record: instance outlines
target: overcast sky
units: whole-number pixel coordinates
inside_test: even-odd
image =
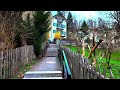
[[[109,16],[106,14],[104,13],[106,12],[110,12],[108,11],[69,11],[73,14],[72,15],[77,21],[82,20],[86,20],[91,19],[96,20],[100,17],[103,18],[103,19],[108,21],[109,20],[110,20]],[[55,15],[57,12],[58,11],[52,11],[52,15]],[[67,18],[67,15],[66,16]]]

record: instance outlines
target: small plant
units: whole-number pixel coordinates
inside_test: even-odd
[[[31,62],[26,64],[22,67],[21,67],[19,71],[12,79],[22,79],[24,77],[24,73],[30,69],[31,67],[31,66],[35,65],[38,61],[39,60],[32,60]]]

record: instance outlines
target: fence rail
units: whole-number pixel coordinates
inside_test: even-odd
[[[65,48],[61,47],[62,49],[62,51],[63,49],[67,58],[70,69],[70,70],[72,74],[71,77],[72,75],[72,79],[114,79],[111,69],[110,70],[110,78],[107,78],[106,75],[106,68],[104,71],[104,75],[101,74],[100,69],[100,64],[97,69],[96,66],[92,66],[89,64],[89,60],[87,58],[83,57],[79,54],[75,52],[72,52],[69,48]]]

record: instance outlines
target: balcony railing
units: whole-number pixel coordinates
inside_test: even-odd
[[[63,23],[63,21],[59,20],[56,21],[59,23]]]

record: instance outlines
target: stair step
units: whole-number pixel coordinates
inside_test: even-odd
[[[58,55],[58,53],[56,52],[51,53],[53,52],[47,52],[45,56],[47,57],[48,56],[52,56],[57,57]]]
[[[35,78],[48,77],[62,77],[62,72],[60,71],[28,71],[30,72],[26,72],[24,76],[24,78]]]
[[[45,56],[55,56],[53,57],[57,56],[56,57],[58,56],[58,52],[57,48],[48,48],[48,49]]]
[[[62,77],[40,77],[38,78],[22,78],[25,79],[62,79]]]

